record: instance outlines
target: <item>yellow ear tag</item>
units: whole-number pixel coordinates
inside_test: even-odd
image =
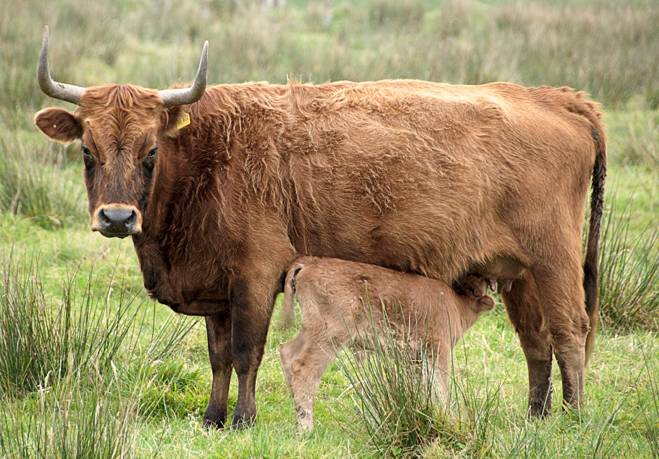
[[[176,130],[179,130],[187,126],[191,123],[191,119],[189,113],[182,111],[176,123]]]

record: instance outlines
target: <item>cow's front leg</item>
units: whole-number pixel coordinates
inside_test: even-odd
[[[231,291],[232,303],[231,307],[232,343],[232,353],[233,365],[238,377],[238,400],[234,411],[232,424],[233,428],[247,426],[252,424],[256,417],[256,408],[255,397],[257,372],[263,355],[267,332],[276,292],[275,281],[271,282],[272,287],[264,289],[262,278],[257,285],[251,285],[243,281],[233,282]]]
[[[208,405],[204,417],[204,426],[222,428],[226,420],[229,388],[232,371],[231,332],[231,318],[230,309],[227,304],[227,311],[205,317],[207,332],[209,356],[212,372],[212,387]]]

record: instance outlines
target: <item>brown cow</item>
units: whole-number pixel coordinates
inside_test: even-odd
[[[240,386],[233,424],[251,421],[255,415],[255,385],[275,296],[282,289],[284,272],[297,254],[342,258],[422,274],[448,283],[470,272],[513,281],[504,299],[528,361],[531,414],[547,414],[553,350],[561,369],[565,403],[577,407],[582,399],[585,362],[592,345],[597,314],[597,253],[606,160],[604,134],[597,106],[569,88],[530,88],[504,83],[469,86],[413,81],[275,85],[254,83],[205,87],[206,47],[193,87],[159,91],[131,85],[109,85],[86,88],[53,82],[48,71],[46,33],[38,67],[39,84],[46,94],[77,104],[75,112],[49,107],[36,114],[35,124],[51,138],[63,142],[81,139],[92,227],[108,237],[132,236],[149,293],[179,313],[206,315],[213,385],[205,420],[210,424],[224,424],[231,371],[235,368]],[[585,201],[591,174],[593,178],[590,228],[585,264],[582,268],[581,236]]]
[[[435,368],[432,373],[438,384],[439,396],[446,396],[448,387],[448,373],[453,347],[476,321],[480,315],[494,307],[494,301],[486,293],[487,280],[471,275],[462,280],[462,286],[470,294],[460,295],[445,283],[425,277],[392,270],[372,265],[329,258],[301,257],[291,265],[285,282],[284,311],[286,315],[292,315],[294,296],[298,299],[303,318],[303,330],[292,340],[280,346],[280,353],[284,374],[295,403],[299,428],[306,430],[313,429],[313,404],[322,374],[343,348],[349,345],[368,348],[382,331],[382,326],[391,326],[397,340],[404,341],[421,355],[428,351]]]

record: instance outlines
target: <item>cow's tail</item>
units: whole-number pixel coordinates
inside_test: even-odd
[[[596,332],[599,320],[599,293],[598,266],[600,227],[604,206],[604,189],[607,165],[606,139],[600,111],[595,103],[579,98],[580,106],[579,114],[587,118],[591,125],[591,134],[595,145],[596,155],[592,175],[592,186],[590,208],[590,217],[584,266],[584,278],[583,282],[585,293],[585,304],[590,324],[590,330],[586,339],[586,365],[589,360],[593,351]]]
[[[289,269],[286,276],[284,286],[284,296],[280,324],[280,329],[288,329],[293,325],[294,319],[294,302],[296,290],[296,276],[301,271],[304,266],[301,262],[294,262]]]

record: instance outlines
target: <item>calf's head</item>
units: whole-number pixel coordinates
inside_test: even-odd
[[[158,141],[175,128],[181,114],[180,105],[195,103],[205,92],[208,42],[204,45],[195,81],[190,88],[172,89],[158,91],[131,85],[121,85],[115,84],[85,88],[57,82],[51,78],[48,66],[48,29],[45,28],[37,72],[39,84],[43,92],[51,97],[77,104],[77,110],[70,112],[61,108],[50,107],[37,112],[34,120],[37,127],[51,139],[64,143],[80,139],[91,218],[91,229],[109,237],[123,237],[141,233],[143,216],[158,175]]]
[[[487,288],[490,281],[487,279],[480,276],[470,274],[461,279],[460,283],[465,295],[468,299],[471,310],[478,315],[488,311],[494,308],[495,304],[494,300],[487,293]]]

